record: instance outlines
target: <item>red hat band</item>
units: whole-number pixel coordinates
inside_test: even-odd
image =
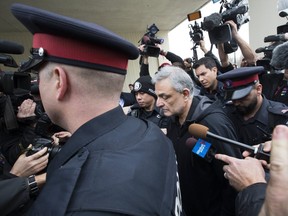
[[[59,58],[74,60],[84,62],[86,62],[90,64],[103,65],[110,67],[115,68],[122,70],[127,70],[128,61],[127,56],[123,55],[124,54],[111,49],[108,49],[100,45],[88,43],[70,38],[66,38],[59,36],[47,34],[40,33],[36,33],[33,37],[33,48],[38,48],[42,47],[44,49],[48,56]]]
[[[224,88],[235,88],[243,86],[245,86],[258,80],[259,80],[258,74],[253,74],[255,75],[250,76],[245,79],[237,80],[226,80],[224,83]]]

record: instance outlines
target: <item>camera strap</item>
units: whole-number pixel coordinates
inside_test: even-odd
[[[5,107],[4,115],[4,119],[6,127],[6,128],[9,132],[9,130],[17,129],[18,127],[17,119],[15,115],[13,107],[10,96],[7,96]]]

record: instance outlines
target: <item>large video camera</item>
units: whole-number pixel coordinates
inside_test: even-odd
[[[270,35],[265,37],[264,40],[265,43],[269,42],[270,43],[269,45],[264,47],[260,47],[255,50],[256,53],[262,53],[264,54],[263,58],[256,61],[256,65],[259,66],[263,66],[266,70],[271,72],[274,69],[270,67],[270,62],[272,58],[273,50],[279,45],[285,42],[286,41],[288,41],[288,36],[287,36],[284,34],[288,32],[288,23],[284,25],[282,25],[277,27],[277,34],[275,35]]]
[[[230,53],[235,52],[238,48],[237,43],[233,39],[231,34],[231,30],[229,25],[224,23],[227,21],[232,19],[237,25],[238,30],[241,25],[249,21],[248,11],[249,7],[248,4],[248,0],[232,0],[230,3],[226,0],[221,0],[221,5],[219,13],[214,13],[204,18],[203,22],[201,24],[202,29],[208,32],[211,44],[224,43],[224,48],[226,53]],[[213,1],[214,3],[217,1]]]
[[[29,91],[30,90],[31,80],[30,74],[16,71],[14,72],[5,72],[0,70],[0,91],[6,94],[11,95],[13,94],[15,89],[24,89]],[[5,66],[9,67],[18,68],[17,64],[11,55],[6,55],[9,54],[23,54],[24,50],[23,46],[13,42],[2,40],[0,40],[0,64],[2,64]]]
[[[0,70],[0,92],[3,93],[1,102],[0,107],[4,107],[3,108],[0,114],[0,128],[4,127],[8,130],[18,129],[17,121],[15,116],[15,112],[18,106],[26,99],[30,97],[31,77],[29,73],[27,73],[16,71],[4,71]],[[23,46],[13,42],[2,40],[0,40],[0,64],[10,67],[17,68],[18,66],[12,56],[7,54],[23,54],[24,50]]]
[[[154,24],[153,24],[147,28],[147,32],[144,35],[140,40],[139,43],[141,40],[141,45],[144,44],[145,44],[143,52],[139,53],[142,55],[145,55],[153,57],[158,57],[160,53],[160,48],[155,45],[158,44],[162,44],[164,41],[164,39],[157,38],[156,35],[159,30],[157,26]]]

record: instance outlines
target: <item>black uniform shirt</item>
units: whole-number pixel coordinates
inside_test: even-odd
[[[263,101],[261,106],[257,113],[256,112],[255,116],[246,121],[243,118],[235,109],[231,112],[231,117],[237,129],[238,136],[239,140],[237,141],[250,145],[254,145],[259,144],[271,139],[271,136],[273,129],[275,126],[273,123],[273,114],[268,112],[268,108],[271,107],[285,107],[285,105],[281,103],[273,101],[267,100],[264,95],[263,97]],[[282,116],[284,117],[282,118],[288,118],[286,117]]]
[[[137,215],[141,216],[154,215],[164,216],[173,215],[182,215],[176,211],[181,209],[181,204],[175,154],[171,142],[156,125],[150,122],[127,116],[123,112],[120,106],[91,120],[83,125],[70,137],[61,150],[53,159],[49,165],[47,173],[47,180],[45,185],[31,209],[30,215],[121,215]]]
[[[159,126],[161,128],[167,128],[168,120],[169,118],[164,116],[161,112],[159,108],[155,106],[153,110],[150,112],[145,111],[145,110],[138,105],[138,103],[137,103],[130,107],[130,109],[127,114],[129,116],[133,116],[141,119],[148,120]]]

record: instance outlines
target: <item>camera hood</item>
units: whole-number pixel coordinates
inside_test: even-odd
[[[214,28],[210,31],[208,32],[211,44],[215,44],[224,43],[230,41],[232,38],[231,29],[229,24],[225,24]]]

